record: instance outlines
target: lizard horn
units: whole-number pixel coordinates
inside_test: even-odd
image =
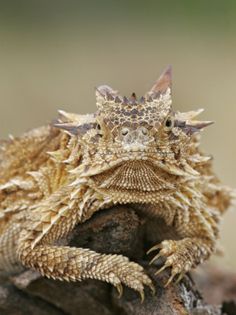
[[[172,67],[170,66],[168,66],[163,72],[159,78],[155,83],[149,92],[147,92],[145,96],[148,98],[148,97],[152,97],[153,99],[158,98],[160,94],[162,94],[166,92],[168,88],[171,89],[172,83]]]
[[[102,85],[96,88],[96,100],[98,108],[101,107],[103,107],[104,104],[109,102],[110,101],[114,101],[118,103],[122,101],[122,98],[118,95],[118,91],[113,90],[112,88],[106,85]]]

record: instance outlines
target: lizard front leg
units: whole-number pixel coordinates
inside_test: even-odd
[[[66,212],[61,216],[41,238],[38,234],[43,219],[37,224],[21,237],[18,247],[18,255],[19,259],[24,266],[32,268],[39,271],[44,276],[55,279],[71,281],[80,281],[84,279],[96,279],[108,282],[115,286],[118,290],[120,295],[122,294],[122,284],[126,285],[131,288],[139,292],[143,300],[144,297],[144,285],[148,286],[154,291],[151,279],[144,273],[143,267],[131,261],[126,257],[119,255],[101,254],[85,248],[74,248],[66,246],[55,246],[55,241],[72,230],[76,223],[84,222],[87,219],[96,211],[102,207],[110,206],[110,203],[106,204],[103,199],[90,201],[94,199],[92,194],[89,198],[87,192],[87,199],[89,202],[82,201],[84,215],[79,215],[80,211],[74,207]],[[50,213],[45,217],[50,217]]]
[[[148,252],[148,254],[155,250],[159,250],[159,253],[151,260],[150,265],[156,261],[161,257],[165,258],[164,265],[155,273],[158,274],[168,267],[171,268],[171,275],[165,286],[167,286],[178,275],[177,282],[181,280],[185,273],[186,273],[208,258],[214,252],[218,233],[218,214],[208,209],[197,210],[193,208],[189,208],[189,218],[188,222],[184,222],[183,215],[180,210],[177,211],[175,219],[173,223],[178,234],[182,238],[179,240],[165,240],[151,248]]]
[[[153,290],[154,290],[151,279],[144,273],[143,267],[129,260],[128,258],[121,255],[111,255],[97,253],[88,249],[82,248],[76,248],[64,246],[63,247],[47,245],[40,245],[31,250],[30,248],[22,250],[21,249],[20,258],[25,266],[38,270],[41,274],[49,278],[71,281],[80,281],[86,279],[95,279],[105,281],[115,286],[121,296],[122,292],[122,284],[124,284],[140,293],[142,300],[144,299],[144,285],[148,286]]]

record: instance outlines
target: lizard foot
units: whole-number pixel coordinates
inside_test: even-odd
[[[163,266],[155,273],[158,274],[167,268],[171,268],[171,274],[169,279],[165,285],[165,287],[171,283],[176,276],[177,278],[177,284],[181,280],[186,273],[194,266],[194,256],[191,255],[193,249],[197,250],[197,246],[192,244],[192,249],[186,245],[190,245],[189,242],[185,242],[185,240],[176,241],[170,240],[166,240],[161,243],[151,248],[147,253],[148,254],[156,250],[159,250],[159,253],[150,261],[150,265],[162,257],[165,258],[165,262]]]
[[[118,291],[119,297],[121,297],[123,292],[123,288],[122,284],[123,284],[131,288],[136,291],[140,294],[141,300],[143,303],[145,297],[144,292],[144,287],[147,286],[151,289],[152,293],[155,294],[155,288],[151,280],[144,272],[144,271],[143,267],[136,263],[132,262],[125,258],[127,257],[120,256],[120,258],[123,258],[121,262],[116,266],[114,266],[108,274],[108,278],[107,280],[116,287]]]
[[[131,261],[126,257],[122,255],[112,254],[101,254],[85,248],[76,248],[65,246],[38,246],[32,250],[27,248],[21,252],[22,258],[27,258],[23,261],[26,266],[32,267],[37,264],[37,270],[42,274],[50,278],[62,280],[73,281],[88,279],[95,279],[107,282],[116,287],[120,296],[122,295],[123,289],[122,285],[125,285],[136,291],[140,294],[142,302],[144,299],[144,287],[147,286],[155,293],[155,289],[150,278],[145,273],[143,267],[136,263]]]

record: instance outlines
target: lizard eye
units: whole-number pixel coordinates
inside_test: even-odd
[[[102,132],[101,131],[101,125],[99,124],[98,123],[96,127],[98,131],[98,136],[102,138],[103,136]]]
[[[167,129],[171,129],[174,125],[174,119],[172,117],[168,117],[165,122],[165,126]]]

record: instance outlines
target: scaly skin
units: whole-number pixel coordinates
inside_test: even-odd
[[[167,285],[175,278],[181,279],[184,274],[206,259],[214,252],[219,233],[218,227],[221,216],[229,206],[233,197],[233,190],[222,185],[212,170],[212,162],[210,157],[204,155],[199,148],[199,132],[211,122],[193,120],[202,110],[183,113],[175,112],[171,105],[171,69],[168,68],[145,96],[138,100],[134,93],[129,100],[107,86],[101,86],[96,90],[97,110],[96,114],[82,115],[71,114],[61,111],[56,124],[35,129],[18,138],[0,143],[0,272],[5,273],[14,272],[24,266],[38,270],[41,274],[50,278],[71,281],[78,281],[89,278],[97,279],[111,283],[122,293],[122,283],[139,292],[143,300],[144,285],[153,289],[152,283],[142,267],[121,255],[110,255],[100,254],[88,249],[55,245],[57,240],[67,235],[75,226],[88,220],[95,212],[116,204],[130,204],[145,211],[147,215],[164,219],[169,228],[177,232],[178,240],[165,240],[160,244],[156,244],[149,252],[159,250],[150,263],[155,262],[161,256],[165,258],[164,265],[157,273],[169,267],[172,273]]]

